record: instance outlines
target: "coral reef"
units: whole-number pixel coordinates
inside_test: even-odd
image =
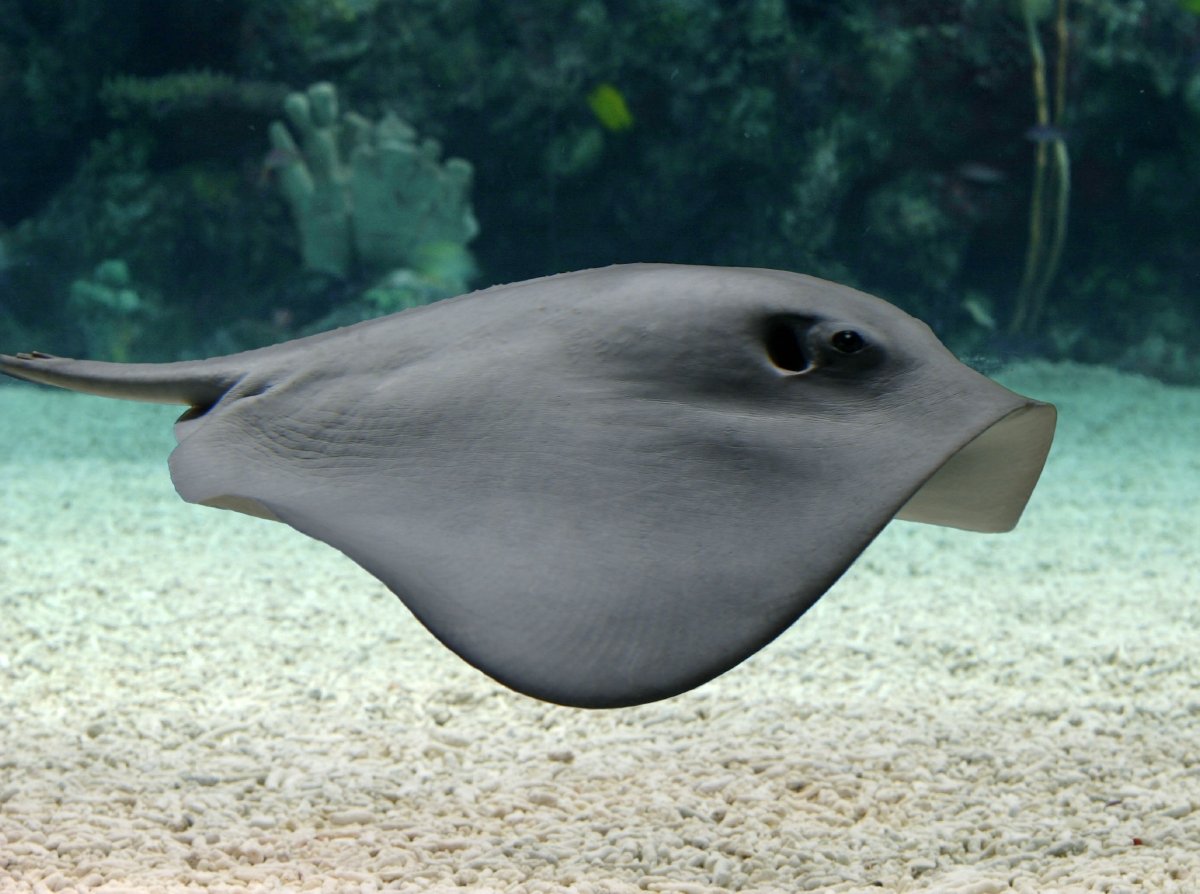
[[[970,233],[962,224],[961,219],[944,206],[942,188],[937,178],[927,173],[910,171],[874,190],[865,202],[863,220],[871,235],[863,247],[863,256],[873,267],[889,267],[894,282],[908,290],[937,294],[949,292],[958,278]]]
[[[121,259],[109,259],[101,262],[90,277],[78,279],[70,286],[68,306],[85,338],[89,357],[125,362],[131,359],[135,342],[145,333],[148,324],[156,314],[155,303],[140,295],[133,285],[127,264]]]
[[[376,124],[353,112],[339,118],[334,85],[320,82],[287,98],[284,111],[300,139],[299,147],[282,121],[271,125],[272,157],[277,165],[281,189],[288,202],[300,236],[301,254],[307,268],[343,277],[357,267],[377,271],[413,266],[422,246],[446,244],[463,248],[479,231],[468,199],[473,172],[470,163],[457,157],[440,162],[441,147],[433,139],[419,140],[414,129],[390,113]]]
[[[957,343],[984,348],[1004,337],[1054,356],[1127,362],[1181,378],[1200,349],[1200,215],[1200,17],[1187,4],[1146,0],[981,0],[828,4],[802,0],[518,0],[496,5],[474,0],[254,0],[230,5],[137,0],[117,19],[100,0],[23,6],[0,15],[0,223],[15,257],[0,319],[7,328],[50,325],[66,350],[79,348],[66,306],[71,284],[108,258],[122,258],[168,310],[130,350],[198,351],[202,334],[219,330],[232,347],[427,300],[450,290],[452,277],[429,274],[420,255],[441,244],[464,287],[477,258],[483,281],[515,280],[558,270],[638,260],[769,265],[849,281],[898,302]],[[356,113],[341,114],[334,91],[306,90],[278,113],[288,91],[313,82],[336,83]],[[1163,338],[1132,349],[1123,334],[1174,318]],[[1040,88],[1031,73],[1038,44],[1044,57]]]
[[[155,119],[215,107],[221,109],[245,109],[271,115],[287,94],[287,88],[280,84],[257,81],[241,81],[229,74],[199,70],[175,72],[155,77],[142,77],[122,75],[108,79],[102,85],[99,97],[108,114],[116,119],[126,119],[141,115]]]

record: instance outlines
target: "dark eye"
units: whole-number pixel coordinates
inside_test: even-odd
[[[834,349],[843,354],[856,354],[865,348],[866,342],[860,334],[853,330],[841,330],[832,335],[830,343]]]

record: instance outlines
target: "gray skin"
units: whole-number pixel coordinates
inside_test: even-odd
[[[682,693],[722,673],[767,644],[819,598],[893,517],[984,531],[1006,531],[1016,523],[1039,476],[1053,437],[1055,408],[1010,392],[958,362],[924,324],[877,298],[834,283],[774,270],[631,264],[560,275],[494,288],[311,337],[210,360],[162,364],[116,364],[25,354],[0,356],[0,371],[16,377],[100,395],[186,405],[170,460],[171,479],[184,500],[278,520],[337,548],[385,583],[434,635],[471,664],[513,689],[547,701],[594,708],[638,704]]]

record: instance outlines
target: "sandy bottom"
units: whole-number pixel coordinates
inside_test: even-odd
[[[1060,435],[1042,484],[1016,533],[984,537],[917,525],[893,524],[814,610],[759,656],[697,692],[643,708],[597,713],[548,706],[503,690],[436,644],[386,590],[337,553],[281,526],[181,503],[164,468],[174,411],[5,385],[0,396],[0,891],[665,891],[1200,892],[1200,394],[1088,367],[1026,366],[1003,377],[1010,386],[1060,404]]]

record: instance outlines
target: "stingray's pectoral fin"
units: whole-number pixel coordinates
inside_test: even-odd
[[[1017,523],[1040,476],[1050,449],[1056,422],[1056,409],[1050,404],[1032,402],[1012,411],[979,434],[947,459],[904,505],[896,517],[903,520],[954,527],[973,531],[995,533],[1011,530]]]
[[[200,415],[223,396],[241,378],[241,372],[223,358],[171,363],[119,363],[65,358],[39,352],[0,355],[0,373],[19,379],[94,395],[146,402],[191,406],[188,415]]]

